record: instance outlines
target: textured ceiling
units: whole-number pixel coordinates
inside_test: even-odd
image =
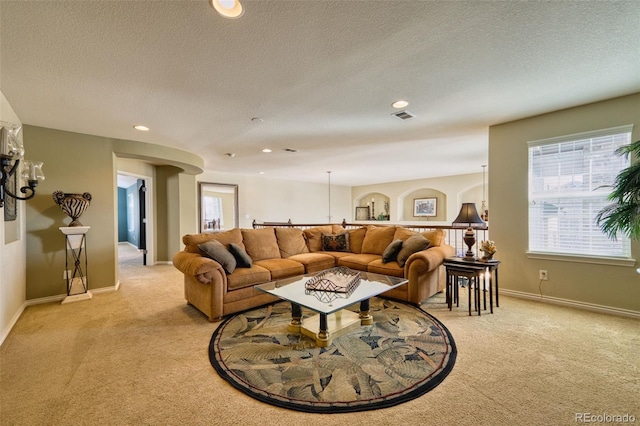
[[[245,15],[237,20],[223,19],[205,1],[0,1],[0,6],[0,88],[24,124],[171,146],[201,154],[208,170],[302,180],[324,182],[330,169],[333,184],[355,185],[478,172],[487,161],[487,138],[490,125],[640,91],[640,1],[473,2],[405,1],[244,1]],[[402,98],[411,102],[407,109],[416,117],[405,121],[393,117],[392,101]],[[142,123],[152,130],[142,134],[131,127]],[[265,146],[274,150],[269,155],[260,152]],[[284,148],[298,149],[297,153],[283,152]]]

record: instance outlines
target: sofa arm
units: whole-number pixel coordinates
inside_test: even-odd
[[[191,253],[182,251],[175,254],[173,258],[173,265],[184,274],[194,276],[201,284],[209,284],[212,280],[217,270],[224,277],[226,277],[224,270],[220,264],[212,259],[203,256],[198,253]]]
[[[444,244],[444,245],[429,248],[412,254],[407,260],[405,266],[405,276],[408,276],[408,272],[410,267],[416,268],[417,267],[421,269],[425,272],[428,272],[434,270],[439,266],[443,264],[444,260],[448,257],[454,256],[455,250],[452,246]]]

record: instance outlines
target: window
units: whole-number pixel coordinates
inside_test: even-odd
[[[631,239],[619,235],[616,241],[610,240],[600,229],[595,220],[596,214],[609,203],[607,197],[618,173],[629,165],[629,159],[615,154],[616,148],[630,143],[632,126],[622,127],[529,142],[529,252],[608,257],[631,258]]]

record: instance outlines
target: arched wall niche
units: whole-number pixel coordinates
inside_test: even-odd
[[[399,212],[399,216],[402,221],[445,221],[447,218],[447,194],[441,191],[431,188],[420,188],[403,195],[400,199],[401,209]]]
[[[355,200],[354,220],[359,221],[365,220],[386,221],[390,221],[390,199],[387,195],[377,192],[370,192]]]

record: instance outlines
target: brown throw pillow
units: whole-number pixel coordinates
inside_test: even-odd
[[[199,249],[203,252],[205,256],[210,258],[219,263],[228,274],[232,274],[237,265],[236,259],[223,244],[216,240],[211,240],[207,242],[198,245]]]
[[[236,244],[230,242],[229,247],[229,251],[234,257],[237,263],[237,267],[246,268],[252,268],[252,259],[243,248]]]
[[[346,252],[350,252],[349,243],[349,233],[344,233],[338,234],[322,234],[322,250],[325,251]]]
[[[397,257],[397,261],[400,267],[404,267],[407,259],[413,254],[419,251],[427,249],[430,245],[430,242],[424,236],[420,235],[413,235],[403,242],[402,247],[398,253]]]
[[[390,243],[384,251],[382,255],[382,263],[386,263],[391,262],[396,260],[398,253],[402,247],[403,241],[399,239]]]

